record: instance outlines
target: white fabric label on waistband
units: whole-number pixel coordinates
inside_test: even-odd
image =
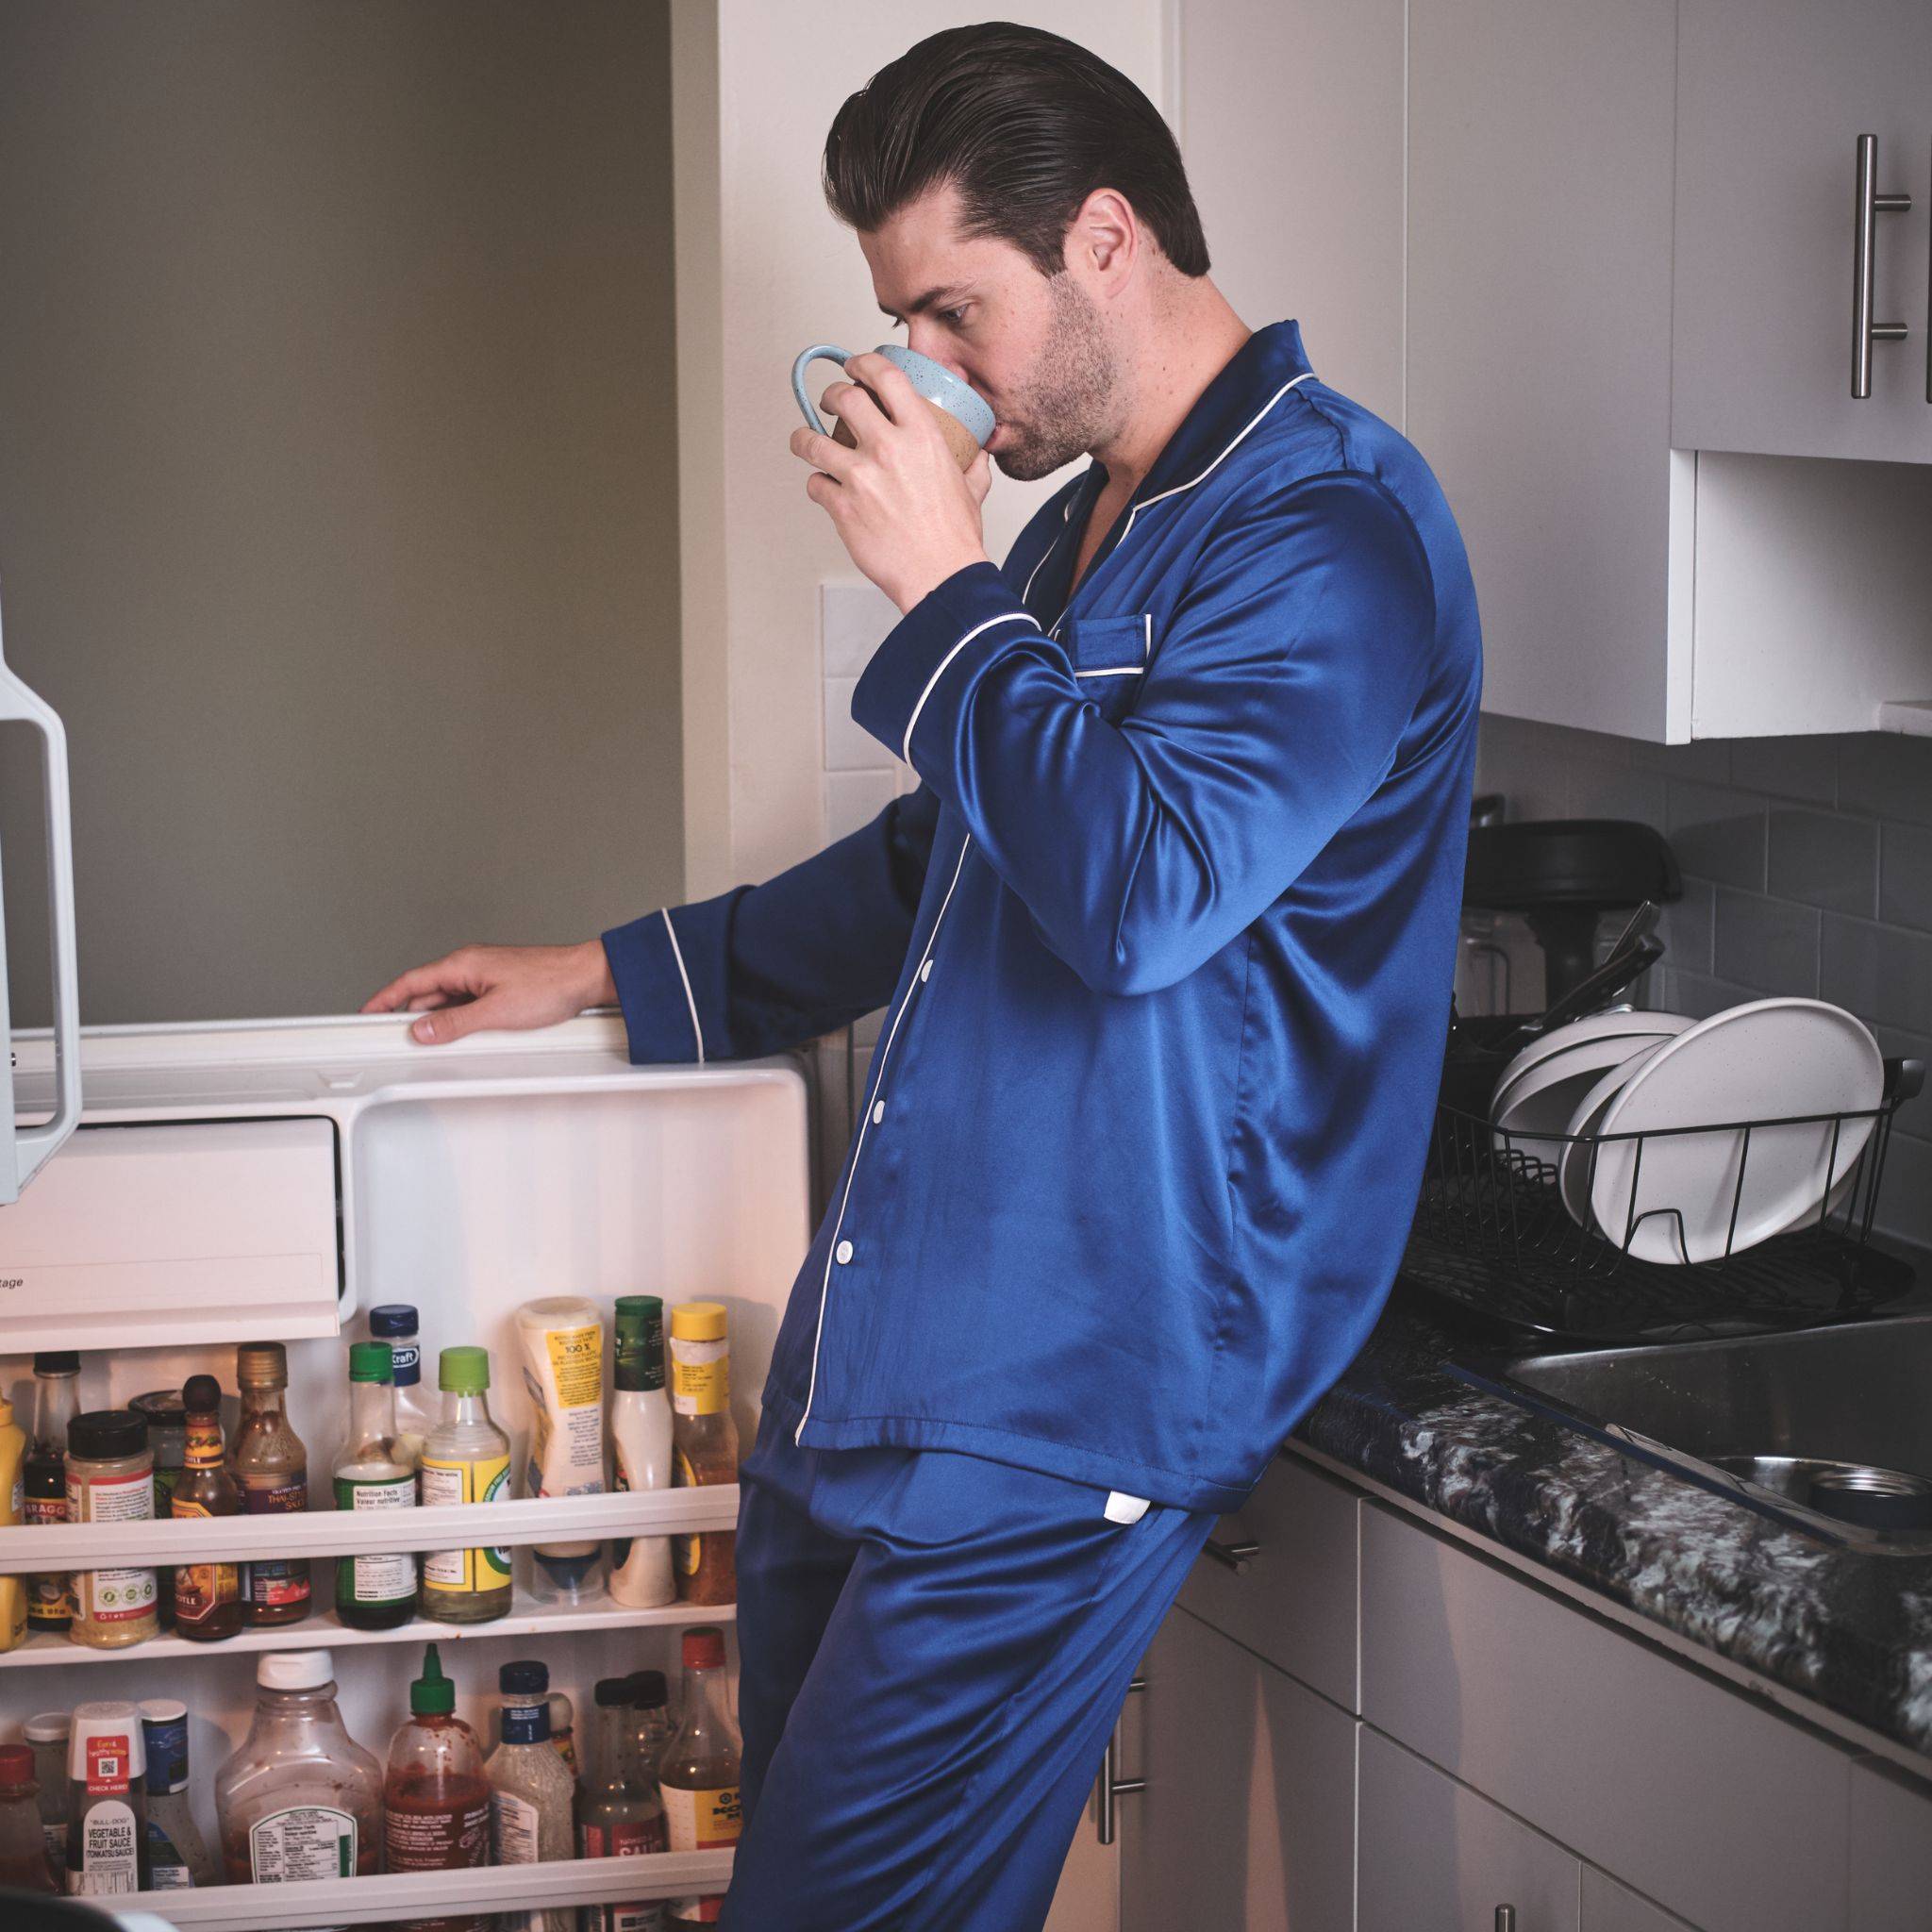
[[[1118,1524],[1128,1524],[1139,1521],[1149,1506],[1148,1498],[1132,1495],[1113,1490],[1108,1494],[1105,1509],[1106,1519]]]

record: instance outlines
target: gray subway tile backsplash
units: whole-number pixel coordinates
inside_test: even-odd
[[[1869,918],[1876,911],[1880,824],[1872,820],[1774,804],[1769,813],[1768,891],[1774,897]]]
[[[1685,876],[1685,898],[1666,910],[1659,930],[1670,951],[1651,978],[1648,1002],[1699,1018],[1768,993],[1814,994],[1845,1007],[1873,1025],[1885,1055],[1932,1059],[1932,742],[1887,734],[1702,742],[1664,748],[1486,716],[1478,785],[1506,794],[1510,819],[1572,815],[1637,817],[1666,831]],[[1879,1222],[1890,1230],[1932,1244],[1932,1095],[1902,1108],[1879,1204]],[[1662,799],[1631,784],[1662,779]]]

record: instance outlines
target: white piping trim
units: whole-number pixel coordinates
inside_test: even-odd
[[[1111,676],[1142,675],[1144,672],[1144,665],[1139,667],[1133,666],[1098,669],[1074,673],[1075,678],[1105,677]]]
[[[701,1066],[706,1063],[705,1044],[691,987],[668,908],[660,909],[684,991],[697,1045],[697,1064]]]
[[[1152,639],[1151,632],[1152,615],[1150,611],[1143,614],[1143,664],[1151,659],[1151,648]]]
[[[1208,466],[1190,481],[1145,499],[1129,512],[1127,523],[1108,557],[1117,554],[1131,533],[1134,520],[1140,511],[1192,489],[1205,480],[1268,415],[1284,395],[1300,384],[1313,378],[1313,371],[1307,371],[1284,385]]]
[[[1038,625],[1030,612],[1008,612],[984,621],[960,638],[941,661],[927,681],[908,719],[902,742],[902,758],[910,766],[910,740],[919,716],[932,690],[947,667],[966,644],[990,628],[1009,622],[1022,622]]]
[[[831,1271],[845,1213],[874,1103],[883,1087],[886,1065],[898,1030],[931,953],[973,840],[969,833],[962,843],[961,852],[919,962],[908,983],[908,990],[874,1063],[874,1077],[860,1115],[860,1124],[837,1216],[828,1242],[811,1362],[807,1402],[794,1433],[794,1445],[800,1441],[815,1395],[816,1371]]]
[[[1044,564],[1057,551],[1060,537],[1057,536],[1053,542],[1036,564],[1023,587],[1022,601],[1025,602],[1030,593],[1031,587]]]

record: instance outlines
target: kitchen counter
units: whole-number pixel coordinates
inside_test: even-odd
[[[1321,1455],[1778,1686],[1834,1714],[1923,1756],[1932,1776],[1932,1556],[1872,1555],[1833,1547],[1453,1377],[1443,1361],[1481,1353],[1401,1287],[1357,1360],[1293,1434]]]

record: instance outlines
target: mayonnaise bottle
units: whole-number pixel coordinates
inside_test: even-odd
[[[525,1497],[599,1494],[605,1492],[603,1330],[599,1309],[582,1297],[549,1297],[522,1304],[515,1315],[525,1384],[533,1408],[525,1489]],[[602,1596],[602,1545],[594,1541],[537,1544],[533,1550],[533,1592],[541,1600],[579,1603]]]

